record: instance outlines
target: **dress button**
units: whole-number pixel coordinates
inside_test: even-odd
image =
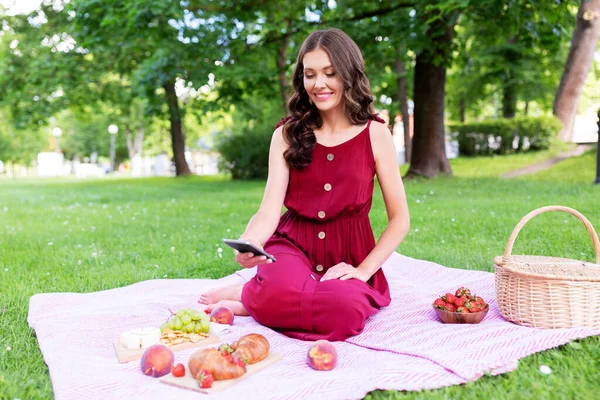
[[[330,154],[327,154],[327,159],[328,161],[332,161],[334,159],[334,155],[332,153],[328,153]]]
[[[321,266],[320,264],[316,266],[316,271],[321,272],[325,269],[324,268],[322,264]]]
[[[323,218],[325,218],[326,214],[324,211],[319,211],[318,213],[318,217],[322,219]]]
[[[324,239],[325,237],[325,232],[322,231],[318,233],[318,238],[320,239]]]
[[[328,183],[324,185],[324,189],[327,191],[331,191],[332,187],[331,184]]]

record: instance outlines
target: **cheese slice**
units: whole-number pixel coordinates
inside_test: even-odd
[[[159,343],[161,336],[160,328],[148,327],[142,328],[136,328],[129,331],[123,332],[120,337],[120,342],[122,346],[128,349],[143,349],[151,346],[155,344]]]

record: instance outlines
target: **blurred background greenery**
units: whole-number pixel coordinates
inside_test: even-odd
[[[399,125],[402,145],[414,134],[413,159],[408,173],[429,176],[451,172],[445,155],[426,154],[427,142],[443,142],[448,134],[483,134],[483,142],[509,137],[499,148],[519,151],[527,149],[511,145],[529,132],[490,133],[488,124],[457,128],[461,124],[503,119],[559,116],[562,126],[543,121],[542,126],[554,126],[543,139],[546,149],[556,137],[573,142],[575,114],[584,122],[580,129],[592,132],[600,100],[600,53],[591,30],[598,31],[597,5],[587,1],[510,0],[378,1],[341,0],[277,1],[255,0],[195,0],[175,1],[153,0],[38,0],[26,1],[2,0],[0,8],[0,159],[9,164],[31,165],[40,151],[52,151],[57,147],[56,128],[60,128],[60,148],[66,159],[85,159],[96,153],[102,159],[108,158],[110,142],[107,127],[113,123],[119,127],[116,143],[116,164],[142,154],[152,156],[165,152],[173,160],[178,176],[197,171],[190,170],[183,152],[198,149],[217,149],[221,154],[220,169],[231,172],[234,178],[264,177],[268,142],[276,122],[284,116],[296,54],[304,38],[315,29],[338,27],[347,32],[362,48],[377,110]],[[568,54],[576,46],[587,54],[584,62]],[[590,70],[577,82],[566,78],[583,70]],[[466,140],[471,153],[477,153],[472,135]],[[255,154],[241,156],[239,147]],[[539,133],[539,125],[523,123]],[[569,108],[567,117],[559,110]]]

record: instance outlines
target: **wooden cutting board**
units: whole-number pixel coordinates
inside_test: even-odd
[[[119,362],[124,363],[141,359],[146,349],[128,349],[122,346],[118,337],[113,343]],[[188,349],[204,347],[204,346],[217,344],[221,343],[221,339],[211,330],[207,338],[196,343],[186,342],[169,347],[174,352]]]
[[[279,361],[283,358],[282,354],[271,352],[267,358],[258,363],[247,366],[247,372],[239,378],[219,381],[214,381],[212,387],[204,389],[199,387],[198,383],[192,376],[186,364],[186,375],[183,377],[174,377],[171,373],[161,378],[160,377],[160,382],[186,389],[207,394],[219,392],[224,390],[234,385],[241,380],[258,372]]]

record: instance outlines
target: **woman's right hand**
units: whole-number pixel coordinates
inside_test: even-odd
[[[251,268],[260,264],[271,263],[272,259],[268,259],[264,256],[260,255],[256,255],[256,256],[252,253],[242,253],[235,251],[236,254],[235,259],[238,264],[244,268]],[[263,248],[258,241],[252,238],[245,237],[241,237],[240,240],[245,240],[250,242],[261,249]]]

